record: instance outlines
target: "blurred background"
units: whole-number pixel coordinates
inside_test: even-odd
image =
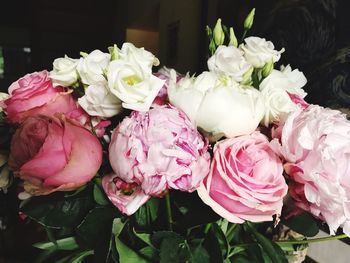
[[[89,52],[97,48],[107,53],[107,47],[116,44],[120,47],[126,41],[134,43],[137,47],[144,47],[156,55],[163,65],[175,68],[182,73],[199,73],[205,69],[208,56],[208,43],[205,29],[206,25],[213,27],[217,18],[221,17],[225,25],[234,27],[237,36],[241,37],[243,20],[252,8],[256,7],[256,15],[253,27],[249,34],[263,37],[274,42],[277,50],[283,47],[286,49],[279,64],[291,64],[292,68],[299,68],[307,77],[308,83],[305,89],[309,95],[305,98],[309,102],[340,109],[349,114],[350,102],[350,32],[349,1],[345,0],[185,0],[124,0],[66,0],[54,1],[34,0],[28,1],[12,0],[0,2],[0,90],[5,92],[11,83],[25,74],[45,69],[51,71],[54,58],[66,55],[78,59],[80,51]],[[31,227],[23,225],[7,201],[10,197],[0,192],[0,262],[28,262],[36,252],[29,244],[41,239],[40,233]],[[12,257],[11,261],[2,261],[5,256]]]

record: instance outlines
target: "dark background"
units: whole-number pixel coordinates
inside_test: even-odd
[[[0,45],[4,59],[4,73],[0,80],[0,91],[6,91],[11,82],[28,73],[45,69],[51,70],[53,59],[66,55],[78,59],[80,51],[89,52],[97,48],[107,53],[107,47],[116,43],[120,48],[124,41],[128,40],[127,29],[136,29],[146,34],[142,39],[145,47],[149,47],[160,58],[162,65],[173,66],[181,72],[197,73],[206,69],[207,49],[205,26],[209,25],[213,27],[217,18],[221,17],[224,24],[234,27],[237,36],[241,36],[243,20],[252,8],[256,7],[256,16],[253,28],[250,33],[273,41],[277,49],[285,48],[280,64],[291,64],[292,68],[299,68],[308,77],[308,83],[305,88],[309,95],[305,98],[309,102],[340,109],[348,114],[350,106],[350,29],[349,4],[347,0],[185,0],[174,1],[170,0],[98,0],[68,0],[52,1],[36,0],[28,1],[13,0],[0,2]],[[25,225],[18,218],[8,201],[11,197],[0,192],[0,262],[16,262],[14,258],[26,262],[37,252],[29,245],[41,239],[41,232],[36,231],[35,226]],[[12,261],[1,261],[3,257],[12,257]],[[142,46],[142,42],[137,45]]]

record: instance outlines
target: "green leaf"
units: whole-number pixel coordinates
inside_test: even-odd
[[[180,237],[172,236],[174,237],[169,237],[164,239],[161,244],[160,248],[160,252],[159,254],[161,263],[176,262],[184,262],[189,256],[189,252],[184,239]]]
[[[251,262],[255,262],[259,263],[262,262],[266,263],[263,256],[263,252],[259,245],[258,244],[254,244],[250,246],[248,246],[246,247],[246,251],[251,261]]]
[[[121,218],[116,218],[113,220],[112,227],[112,232],[114,236],[118,237],[122,231],[126,223],[121,220]]]
[[[210,257],[206,249],[200,244],[197,246],[192,250],[191,251],[191,263],[210,263]]]
[[[144,257],[145,258],[152,262],[159,262],[159,253],[155,248],[148,246],[139,250],[138,253]]]
[[[133,250],[124,244],[120,239],[116,237],[115,239],[116,247],[117,250],[119,255],[119,262],[128,263],[145,263],[150,262],[143,258]]]
[[[154,247],[151,241],[151,235],[147,233],[138,233],[134,230],[136,229],[133,229],[134,234],[140,239],[148,245],[152,247]]]
[[[188,260],[190,256],[189,246],[184,238],[178,234],[174,232],[168,231],[160,231],[154,233],[151,238],[152,243],[156,247],[160,249],[159,258],[160,256],[160,262],[182,262]]]
[[[248,230],[255,238],[256,240],[262,248],[270,258],[273,263],[288,263],[288,260],[287,260],[285,255],[281,248],[274,242],[268,239],[257,231],[252,224],[248,222],[247,224]]]
[[[53,242],[42,242],[34,244],[33,245],[34,247],[45,250],[55,249],[60,250],[74,250],[80,247],[79,246],[77,243],[75,238],[73,237],[67,237],[69,238],[59,239],[61,240],[56,240],[56,244]]]
[[[112,232],[112,228],[113,220],[119,215],[115,209],[103,207],[97,207],[89,212],[85,218],[77,228],[77,237],[79,237],[79,241],[82,241],[86,245],[91,248],[95,247],[97,243],[106,238],[107,235],[109,241],[110,233]]]
[[[282,223],[290,228],[295,231],[303,235],[308,237],[312,237],[316,235],[319,231],[319,228],[316,221],[315,220],[311,215],[305,212],[299,215],[290,218],[286,220],[281,220],[281,224]]]
[[[94,184],[93,193],[94,199],[97,204],[104,206],[108,205],[109,203],[108,199],[107,199],[105,194],[102,190],[100,186],[96,184]]]
[[[84,251],[78,254],[71,259],[71,263],[82,263],[85,258],[89,256],[94,254],[94,251],[92,250],[86,250],[88,251]]]
[[[106,262],[111,246],[111,240],[112,228],[113,220],[120,215],[119,214],[116,209],[104,207],[97,207],[89,212],[88,214],[79,226],[78,226],[76,231],[77,235],[77,240],[84,245],[89,248],[94,249],[94,256],[95,262]]]
[[[25,203],[23,207],[19,210],[34,220],[43,225],[47,227],[57,228],[70,227],[76,227],[82,220],[88,212],[93,208],[94,204],[92,199],[88,190],[85,190],[80,193],[71,197],[65,198],[63,193],[54,193],[47,196],[33,197],[29,202]]]
[[[153,245],[157,248],[160,248],[162,241],[167,238],[176,238],[181,240],[185,240],[180,235],[174,232],[170,231],[157,231],[159,232],[155,232],[151,237],[151,241]]]
[[[222,259],[226,259],[229,247],[225,234],[223,233],[221,228],[219,227],[217,223],[213,223],[208,234],[209,239],[210,239],[213,246],[217,248],[220,252],[221,256]]]
[[[238,255],[230,260],[232,261],[230,262],[239,263],[252,263],[250,259],[243,255]]]
[[[150,228],[152,223],[157,219],[158,213],[159,203],[159,199],[157,198],[152,198],[137,210],[137,212],[132,216],[135,220],[136,225],[140,228],[144,229],[145,228]]]

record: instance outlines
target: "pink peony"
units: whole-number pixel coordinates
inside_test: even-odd
[[[58,87],[54,88],[51,79],[49,79],[47,70],[28,74],[11,84],[8,91],[10,96],[4,103],[5,111],[7,115],[7,120],[11,123],[21,123],[26,117],[41,114],[52,116],[56,113],[67,113],[75,110],[78,108],[72,96],[69,92],[65,92],[62,87]]]
[[[262,133],[256,132],[250,135],[246,135],[221,141],[216,144],[214,150],[214,155],[209,175],[203,181],[197,191],[201,199],[217,213],[224,218],[233,223],[242,223],[247,220],[254,222],[270,221],[275,214],[280,215],[283,203],[283,197],[287,194],[288,187],[283,176],[283,168],[280,160],[270,147],[268,139]]]
[[[281,139],[276,139],[272,142],[277,152],[283,156],[286,162],[284,166],[286,172],[293,180],[290,186],[290,191],[291,195],[295,200],[297,206],[310,212],[317,217],[326,221],[332,234],[341,226],[346,234],[350,236],[350,123],[341,112],[334,110],[326,109],[316,105],[311,105],[305,110],[298,110],[290,114],[284,123],[281,123]]]
[[[156,73],[154,75],[159,78],[166,81],[165,82],[164,85],[158,93],[157,97],[154,99],[153,104],[154,105],[159,105],[159,106],[167,104],[169,100],[168,97],[168,88],[171,75],[170,72],[171,69],[164,67],[163,67]],[[176,72],[176,82],[177,82],[184,77],[180,74],[180,73]]]
[[[301,97],[299,95],[287,92],[289,96],[293,103],[299,106],[300,108],[305,109],[310,105]]]
[[[112,167],[116,175],[127,183],[135,183],[139,185],[147,195],[156,196],[161,196],[166,190],[170,188],[188,192],[194,191],[198,186],[200,182],[209,172],[210,155],[207,151],[207,143],[191,123],[184,113],[171,106],[163,106],[151,109],[149,112],[133,112],[129,117],[125,118],[113,132],[109,149],[109,159]]]
[[[149,195],[145,194],[139,184],[133,183],[127,183],[122,180],[115,175],[109,175],[102,178],[102,184],[103,188],[111,202],[123,213],[127,215],[131,215],[137,211],[139,207],[146,203],[150,199]]]
[[[62,116],[58,119],[40,115],[35,117],[28,117],[17,130],[14,135],[11,142],[11,150],[9,160],[9,164],[16,176],[20,177],[25,181],[24,186],[26,191],[34,195],[40,195],[47,194],[56,191],[72,190],[86,183],[94,177],[102,162],[102,148],[98,139],[89,131],[75,122],[66,119]]]

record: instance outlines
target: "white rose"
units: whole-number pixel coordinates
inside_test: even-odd
[[[275,121],[280,120],[281,116],[285,114],[295,110],[298,106],[293,102],[288,93],[295,94],[303,98],[306,96],[306,92],[302,88],[306,83],[306,79],[304,75],[300,71],[296,70],[291,70],[290,66],[281,69],[283,71],[273,70],[270,75],[263,80],[259,86],[259,90],[261,91],[264,101],[266,110],[262,123],[266,126]]]
[[[247,62],[257,68],[262,68],[267,62],[271,61],[276,62],[280,59],[281,53],[285,52],[283,47],[280,51],[275,50],[274,47],[273,43],[271,41],[267,41],[263,38],[255,37],[252,36],[245,39],[245,44],[241,44],[240,47],[244,52],[244,57],[246,58]]]
[[[0,112],[4,111],[3,110],[2,105],[3,107],[3,101],[7,99],[9,96],[9,94],[1,92],[0,93]]]
[[[124,43],[121,49],[120,54],[120,58],[123,60],[128,62],[132,64],[139,64],[142,68],[143,71],[151,73],[152,71],[152,66],[158,66],[160,62],[159,61],[152,53],[148,51],[143,48],[139,48],[135,47],[132,43]]]
[[[85,91],[85,95],[77,100],[78,102],[83,109],[91,116],[97,116],[107,118],[117,115],[121,110],[121,101],[117,97],[110,93],[106,86],[100,85],[90,85]]]
[[[138,111],[147,111],[165,82],[165,80],[162,80],[156,77],[147,71],[145,72],[139,64],[134,64],[121,59],[119,60],[115,60],[110,63],[107,74],[108,83],[108,87],[111,93],[118,97],[123,102],[122,105],[125,108]]]
[[[185,112],[188,116],[197,126],[214,135],[222,133],[227,137],[232,137],[251,133],[256,129],[264,114],[264,109],[263,102],[260,96],[260,92],[252,87],[243,89],[235,82],[229,81],[221,79],[218,75],[212,72],[204,72],[196,78],[189,78],[188,76],[182,79],[177,84],[173,77],[169,87],[168,94],[171,103]]]
[[[273,85],[269,85],[269,83],[264,83],[263,88],[260,87],[261,93],[265,106],[265,113],[262,122],[267,128],[269,124],[280,119],[283,115],[293,111],[297,109],[298,107],[291,99],[287,92],[282,88],[277,87]]]
[[[297,69],[292,70],[290,66],[290,65],[285,66],[287,67],[281,66],[281,72],[286,80],[286,85],[282,86],[290,93],[295,94],[302,98],[303,98],[308,94],[301,88],[306,85],[307,81],[307,80],[304,74]]]
[[[210,57],[208,61],[208,66],[209,70],[213,72],[226,74],[232,77],[235,81],[239,82],[243,80],[243,75],[249,70],[250,66],[247,62],[243,56],[244,52],[237,48],[233,46],[219,46],[213,56]]]
[[[85,57],[80,59],[77,66],[77,70],[80,76],[82,82],[87,85],[102,84],[103,84],[107,81],[103,75],[104,72],[107,68],[109,64],[110,60],[110,54],[101,52],[100,50],[95,50]]]
[[[64,57],[55,59],[53,63],[53,70],[51,71],[49,75],[53,82],[54,87],[55,86],[62,86],[67,87],[71,86],[77,82],[78,78],[78,74],[76,70],[78,64],[78,60],[70,58],[67,56]]]

